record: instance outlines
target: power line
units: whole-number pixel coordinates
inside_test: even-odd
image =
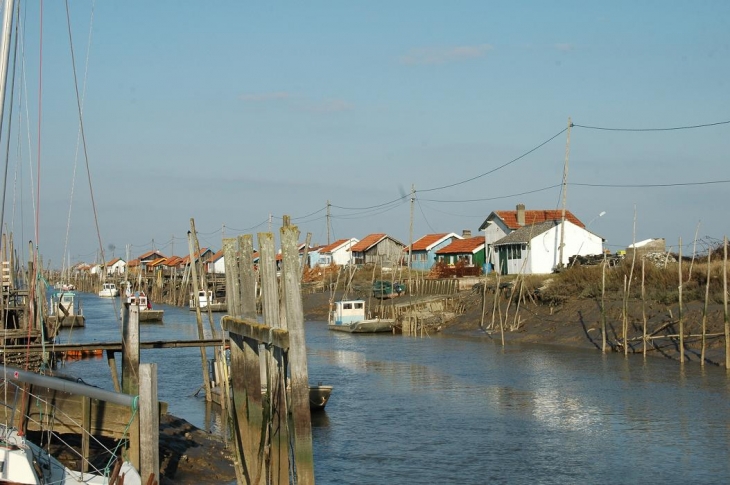
[[[473,199],[457,200],[449,200],[427,199],[419,199],[428,202],[445,203],[456,203],[479,202],[496,200],[509,198],[519,196],[531,194],[548,190],[553,189],[562,185],[563,184],[556,184],[550,186],[524,192],[505,195],[497,196],[486,198]]]
[[[418,204],[419,210],[421,213],[424,220],[431,231],[433,233],[435,233],[436,232],[431,225],[426,217],[424,212],[418,199],[416,199],[416,201]]]
[[[574,124],[572,126],[580,128],[605,131],[635,132],[651,132],[670,131],[694,129],[716,126],[730,124],[730,120],[718,122],[694,125],[660,128],[621,128],[603,127]]]
[[[566,131],[568,127],[566,127],[548,139],[519,156],[493,169],[481,174],[459,182],[423,190],[419,190],[418,192],[429,192],[449,188],[467,183],[485,176],[495,172],[510,165],[532,153],[548,143]]]
[[[408,198],[408,194],[405,194],[400,197],[384,203],[367,207],[348,207],[338,206],[331,203],[330,207],[335,208],[346,210],[367,210],[380,208],[397,202],[402,201]]]
[[[601,184],[579,183],[572,182],[568,185],[591,187],[620,188],[660,188],[665,187],[688,186],[698,186],[716,184],[721,184],[730,183],[730,180],[718,180],[716,181],[690,182],[655,184]]]

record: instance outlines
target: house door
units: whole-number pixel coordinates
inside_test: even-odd
[[[499,258],[500,274],[504,275],[508,274],[508,265],[507,267],[508,259],[508,246],[500,246],[499,249]]]

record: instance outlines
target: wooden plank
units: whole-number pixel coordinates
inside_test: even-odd
[[[287,326],[289,331],[290,347],[288,354],[290,366],[292,405],[292,414],[294,433],[294,452],[295,466],[297,473],[298,485],[305,485],[314,484],[314,470],[311,428],[311,416],[309,406],[309,389],[306,348],[304,322],[299,273],[299,254],[297,249],[299,232],[296,226],[286,225],[281,228],[280,237],[282,248],[282,284]]]
[[[267,345],[271,345],[288,351],[290,344],[289,333],[285,330],[270,327],[251,320],[243,319],[237,319],[227,315],[221,318],[221,325],[223,329],[231,333],[235,333],[244,337],[256,340]]]
[[[44,405],[38,406],[34,405],[29,408],[29,415],[28,430],[37,431],[43,429],[52,429],[57,433],[79,434],[79,423],[83,422],[82,403],[82,396],[32,385],[31,394],[28,401],[53,403],[55,413],[49,413]],[[128,407],[102,401],[91,399],[89,413],[90,418],[87,430],[91,435],[108,437],[118,439],[122,437],[131,417],[131,411]],[[22,399],[22,389],[15,386],[9,386],[7,390],[7,401],[11,402],[17,396],[19,403]],[[0,417],[3,424],[11,424],[4,421],[6,417]],[[0,386],[0,392],[5,393],[5,389]]]

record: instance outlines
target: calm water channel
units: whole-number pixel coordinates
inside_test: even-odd
[[[435,483],[479,484],[484,483],[528,484],[617,483],[730,483],[730,380],[723,369],[688,366],[682,371],[677,363],[655,358],[643,363],[641,356],[625,360],[623,356],[539,346],[511,346],[503,350],[491,341],[441,337],[419,339],[388,335],[351,335],[328,331],[324,322],[307,322],[307,338],[310,381],[334,385],[335,390],[325,413],[312,420],[316,479],[318,484]],[[169,411],[202,428],[220,430],[220,417],[208,408],[202,395],[193,396],[202,384],[200,354],[198,349],[142,350],[142,362],[158,362],[159,398],[169,403]],[[119,341],[112,301],[81,294],[88,326],[63,335],[63,342]],[[160,306],[165,309],[164,324],[143,324],[141,340],[197,339],[194,313],[180,308]],[[60,370],[102,387],[112,388],[105,358],[69,363]]]

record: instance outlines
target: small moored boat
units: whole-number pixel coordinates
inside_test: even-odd
[[[199,290],[197,300],[196,300],[194,292],[190,297],[189,304],[190,311],[196,311],[196,304],[203,311],[207,311],[209,306],[212,312],[223,312],[227,311],[227,306],[225,302],[220,302],[215,299],[212,291]]]
[[[49,312],[47,318],[49,324],[55,327],[85,327],[85,319],[80,304],[77,304],[75,292],[69,291],[54,291],[51,295],[49,303]]]
[[[99,291],[98,296],[101,297],[115,297],[119,295],[119,291],[114,283],[103,283],[102,289]]]
[[[335,303],[335,309],[331,311],[329,317],[328,328],[331,330],[342,331],[352,333],[367,333],[390,332],[395,323],[395,319],[369,318],[365,318],[365,304],[364,300],[343,300]]]
[[[160,309],[153,309],[150,301],[144,292],[136,292],[128,296],[127,303],[139,306],[139,322],[157,322],[161,323],[163,319],[164,310]]]

